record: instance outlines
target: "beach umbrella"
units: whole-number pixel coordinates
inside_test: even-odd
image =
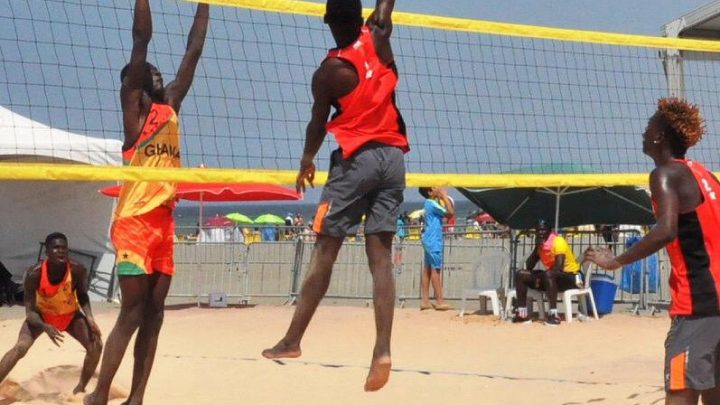
[[[204,202],[258,201],[295,200],[300,200],[299,194],[293,189],[271,184],[257,183],[232,183],[228,184],[220,183],[180,183],[177,187],[176,196],[181,199],[199,202],[199,223],[203,225],[203,208]],[[121,189],[121,185],[102,188],[100,193],[113,197],[118,197]]]
[[[177,187],[176,196],[182,199],[193,201],[220,201],[224,202],[235,201],[266,201],[289,200],[299,200],[300,198],[295,190],[288,188],[271,184],[251,183],[224,184],[218,183],[180,183]],[[101,193],[112,197],[118,197],[120,192],[121,186],[117,185],[104,188],[100,190]]]
[[[495,220],[490,214],[486,213],[483,213],[479,215],[474,219],[479,223],[497,222]]]
[[[649,195],[643,188],[633,186],[563,187],[520,187],[485,189],[457,188],[461,193],[500,223],[507,225],[514,229],[527,229],[535,227],[540,219],[554,221],[555,229],[586,224],[622,224],[649,225],[655,223]],[[590,167],[574,165],[549,165],[538,168],[519,170],[513,173],[581,173],[596,172]]]
[[[499,222],[515,229],[528,229],[537,225],[539,219],[554,221],[555,229],[572,226],[598,223],[647,225],[655,223],[649,196],[642,188],[630,186],[596,187],[565,187],[510,188],[498,189],[473,189],[459,188],[460,192],[488,213]]]
[[[217,215],[210,217],[205,221],[204,226],[207,227],[212,227],[216,228],[225,227],[233,226],[233,222],[229,219],[223,216]]]
[[[419,218],[424,216],[424,209],[417,209],[408,214],[408,218],[415,220],[419,219]]]
[[[291,200],[299,200],[300,198],[297,192],[293,189],[271,184],[253,183],[242,183],[232,184],[210,183],[205,184],[197,183],[182,183],[178,185],[177,194],[182,199],[194,201],[216,201],[220,202],[237,201],[268,201]]]
[[[231,213],[226,215],[225,217],[232,221],[236,223],[245,224],[252,224],[253,220],[249,217],[243,214],[239,213],[235,212],[237,213]]]
[[[264,214],[257,217],[254,221],[255,224],[272,225],[285,225],[285,220],[281,217],[273,214]]]

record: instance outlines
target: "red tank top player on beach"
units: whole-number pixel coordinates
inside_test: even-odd
[[[363,26],[357,40],[346,48],[330,50],[326,58],[340,58],[352,64],[358,74],[358,84],[351,92],[338,100],[337,111],[326,125],[326,130],[334,135],[342,150],[343,158],[347,159],[365,143],[376,142],[400,148],[405,152],[409,151],[404,121],[395,104],[395,91],[398,81],[398,76],[394,64],[386,65],[380,60],[376,52],[372,34],[368,26]]]
[[[695,210],[678,216],[678,228],[676,238],[667,246],[672,268],[669,282],[672,299],[670,310],[670,316],[707,316],[720,315],[720,300],[718,292],[720,291],[720,201],[720,184],[704,166],[694,161],[676,159],[675,162],[682,163],[689,168],[696,180],[701,192],[702,201]]]
[[[50,281],[48,276],[47,259],[41,264],[41,272],[40,283],[36,293],[36,305],[44,321],[45,322],[54,326],[61,331],[65,331],[68,327],[74,318],[76,313],[80,308],[73,286],[71,267],[69,263],[66,266],[66,271],[65,275],[60,283],[53,285]]]

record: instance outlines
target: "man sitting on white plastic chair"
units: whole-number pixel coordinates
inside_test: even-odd
[[[581,283],[580,267],[570,247],[565,239],[552,231],[546,221],[540,220],[536,229],[535,248],[526,261],[526,270],[517,271],[515,275],[515,282],[517,298],[517,311],[512,320],[515,323],[530,323],[527,305],[528,288],[544,291],[550,304],[550,311],[544,322],[549,325],[559,325],[561,321],[558,314],[557,305],[557,299],[558,293],[569,289],[578,288],[578,283]],[[546,270],[533,271],[538,261],[542,262]]]

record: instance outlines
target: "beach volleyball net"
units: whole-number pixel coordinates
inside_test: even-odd
[[[717,42],[567,30],[395,12],[392,42],[400,77],[396,101],[407,125],[411,151],[406,157],[409,186],[442,184],[468,187],[645,184],[652,162],[641,153],[641,135],[658,98],[679,93],[700,106],[707,121],[708,135],[689,155],[712,166],[720,143],[716,137],[720,116],[716,54],[720,48]],[[118,168],[122,128],[119,98],[119,71],[128,61],[132,42],[132,0],[111,0],[89,4],[80,0],[48,0],[41,2],[10,0],[0,6],[0,180],[119,180],[294,183],[312,102],[309,80],[333,43],[329,30],[322,23],[324,4],[282,0],[212,0],[210,28],[195,79],[181,110],[183,170]],[[194,2],[152,2],[154,31],[147,58],[162,71],[166,83],[173,78],[181,59],[195,10]],[[334,141],[330,134],[315,160],[321,172],[327,170]],[[687,52],[704,57],[685,60]]]

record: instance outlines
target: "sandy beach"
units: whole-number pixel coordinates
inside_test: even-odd
[[[374,339],[373,313],[371,307],[321,306],[307,332],[300,359],[272,361],[260,357],[261,350],[275,343],[283,334],[292,315],[293,307],[272,305],[216,309],[178,306],[167,311],[156,360],[145,399],[145,404],[344,404],[586,404],[662,404],[662,370],[663,342],[670,321],[665,314],[653,317],[613,314],[596,321],[550,327],[539,323],[516,325],[499,321],[488,315],[470,315],[462,319],[457,317],[457,311],[439,312],[406,308],[396,310],[393,340],[393,369],[388,386],[376,393],[364,393],[363,387]],[[15,381],[25,393],[25,400],[14,402],[0,399],[0,404],[81,404],[81,396],[72,396],[71,391],[77,380],[84,352],[80,345],[69,337],[59,349],[45,336],[41,336],[0,387],[0,393],[7,392]],[[19,307],[0,311],[0,350],[5,351],[13,345],[23,318]],[[130,389],[132,354],[129,349],[114,381],[119,396]],[[117,315],[116,305],[96,308],[96,318],[106,337]],[[114,399],[110,404],[120,404],[123,399]]]

